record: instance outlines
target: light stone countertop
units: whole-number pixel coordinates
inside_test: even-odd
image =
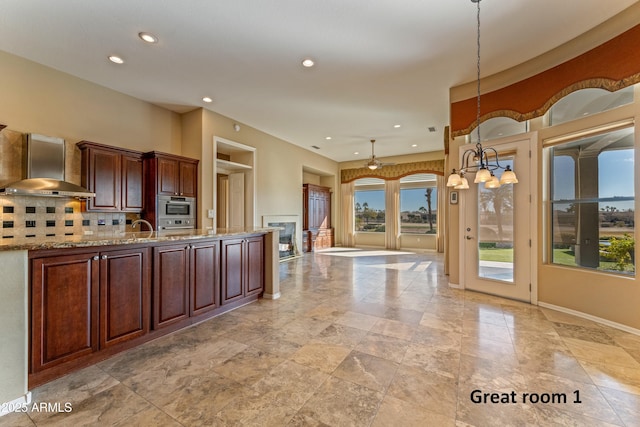
[[[104,235],[82,235],[47,237],[1,239],[0,244],[0,251],[27,250],[38,250],[72,248],[91,247],[153,243],[214,238],[222,238],[255,234],[265,234],[281,228],[275,227],[250,227],[246,228],[218,229],[215,234],[210,230],[204,230],[198,229],[186,232],[151,232],[146,231],[138,232],[115,233]]]

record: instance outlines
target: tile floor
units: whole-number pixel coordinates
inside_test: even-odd
[[[48,412],[12,413],[0,419],[0,426],[79,426],[83,425],[152,426],[501,426],[513,425],[640,426],[640,337],[569,315],[503,299],[449,288],[443,271],[441,255],[340,249],[310,255],[281,264],[281,299],[262,300],[132,350],[33,390],[34,403],[71,403],[72,412]],[[473,403],[473,390],[494,394],[499,403]]]

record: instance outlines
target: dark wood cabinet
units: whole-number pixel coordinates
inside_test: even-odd
[[[180,197],[197,197],[198,160],[153,151],[144,154],[144,204],[143,217],[152,224],[155,229],[159,229],[159,218],[160,214],[157,210],[157,195],[166,195]],[[195,219],[197,225],[197,214]]]
[[[197,162],[191,161],[182,161],[182,159],[179,163],[180,172],[179,177],[179,183],[180,195],[187,197],[197,197]]]
[[[195,243],[191,245],[190,260],[190,316],[196,316],[211,311],[219,306],[220,294],[220,240]]]
[[[57,255],[32,258],[31,266],[31,372],[38,372],[91,354],[95,352],[138,337],[147,333],[149,328],[149,277],[148,248],[96,252],[85,252],[69,255]]]
[[[143,208],[143,163],[141,155],[123,154],[121,158],[122,162],[121,205],[123,211],[129,211],[140,212]]]
[[[33,259],[31,266],[31,336],[31,371],[36,372],[88,355],[98,350],[98,320],[99,256],[97,252],[72,255],[64,255]]]
[[[246,238],[230,239],[221,240],[221,304],[227,304],[262,292],[264,287],[264,236],[251,236]]]
[[[334,246],[334,231],[331,225],[331,188],[312,184],[303,184],[303,251],[306,252]]]
[[[153,195],[163,195],[193,197],[197,197],[197,172],[198,160],[154,151],[145,154],[145,161],[148,167],[146,167],[149,189]]]
[[[213,310],[219,306],[220,283],[219,278],[220,240],[206,240],[201,242],[154,247],[153,329],[158,329],[171,325],[192,316],[200,315]]]
[[[90,198],[83,202],[84,210],[99,212],[140,212],[142,208],[143,177],[142,160],[142,153],[95,143],[88,141],[81,141],[77,145],[82,152],[82,160],[81,175],[82,185],[96,194],[95,198]]]
[[[158,329],[172,324],[189,317],[189,243],[157,247],[153,249],[154,272],[153,277],[153,328]]]
[[[95,250],[88,248],[38,250],[29,252],[30,266],[29,386],[33,387],[136,345],[230,310],[259,298],[264,289],[265,251],[263,234],[252,234],[239,237],[216,236],[167,242],[142,243],[105,247]]]
[[[149,331],[150,285],[150,270],[148,248],[134,249],[128,249],[100,253],[100,348],[105,348],[143,336]]]

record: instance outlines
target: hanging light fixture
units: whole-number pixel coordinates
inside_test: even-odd
[[[516,175],[511,169],[509,165],[502,166],[499,161],[499,156],[496,150],[491,147],[484,148],[481,143],[480,132],[480,118],[481,114],[480,103],[481,98],[480,83],[480,0],[471,0],[471,2],[477,4],[477,118],[476,122],[477,124],[477,142],[474,149],[468,149],[463,153],[461,167],[459,170],[454,169],[448,178],[446,186],[456,189],[468,189],[469,187],[465,174],[471,173],[475,173],[474,183],[485,183],[485,188],[497,188],[501,185],[510,184],[514,184],[518,182]],[[500,179],[494,176],[493,171],[499,169],[504,170]],[[490,162],[490,155],[492,158]]]

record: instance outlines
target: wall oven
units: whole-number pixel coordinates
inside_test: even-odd
[[[158,230],[190,230],[195,229],[196,199],[192,197],[185,197],[158,195],[157,202]]]

